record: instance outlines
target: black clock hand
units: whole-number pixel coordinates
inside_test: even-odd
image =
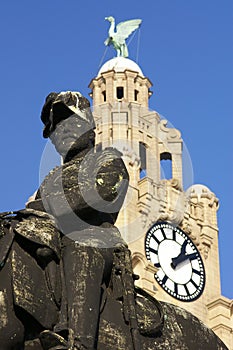
[[[173,268],[177,268],[176,267],[179,263],[183,261],[183,259],[182,261],[183,257],[185,254],[187,244],[187,240],[186,242],[185,240],[181,247],[181,250],[178,256],[174,258],[172,258],[172,262],[171,265]]]
[[[184,241],[183,245],[181,247],[181,251],[180,255],[185,255],[186,247],[188,242],[186,241]]]
[[[196,257],[196,253],[192,253],[190,254],[179,254],[176,258],[172,258],[172,261],[171,266],[174,268],[176,268],[178,264],[179,264],[188,259],[191,260],[195,259]]]

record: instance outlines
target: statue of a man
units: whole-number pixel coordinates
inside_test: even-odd
[[[40,187],[35,202],[29,203],[29,207],[37,209],[41,204],[47,212],[55,217],[61,234],[61,251],[63,266],[67,308],[67,314],[55,328],[56,333],[62,333],[66,328],[69,332],[69,346],[75,349],[92,349],[96,348],[100,310],[103,299],[103,295],[110,283],[115,251],[127,251],[127,246],[114,224],[121,206],[122,206],[128,185],[128,174],[119,151],[111,147],[99,152],[94,152],[95,135],[94,130],[94,122],[88,100],[77,92],[66,92],[58,94],[50,93],[43,108],[41,118],[45,125],[44,136],[50,138],[56,149],[62,156],[64,164],[49,173]],[[46,344],[46,336],[51,342],[52,334],[44,333],[43,343]],[[64,326],[64,319],[68,321]]]
[[[135,289],[130,254],[126,244],[114,224],[125,197],[128,185],[128,174],[120,154],[116,149],[110,148],[96,152],[94,148],[95,141],[94,122],[87,99],[77,92],[51,93],[46,99],[41,116],[44,126],[44,137],[49,137],[63,158],[63,164],[52,170],[44,180],[37,193],[35,200],[29,202],[26,209],[13,213],[0,213],[0,350],[79,350],[84,349],[119,350],[174,349],[178,347],[183,350],[201,349],[212,350],[226,349],[220,340],[197,319],[186,311],[165,303],[163,307],[167,316],[163,326],[163,312],[160,304],[146,292]],[[200,342],[196,345],[197,334]]]

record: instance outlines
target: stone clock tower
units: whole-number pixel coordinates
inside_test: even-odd
[[[218,231],[217,219],[218,199],[205,185],[194,185],[185,191],[183,187],[183,166],[182,162],[183,144],[180,131],[169,127],[167,121],[162,119],[158,113],[148,108],[148,101],[152,93],[150,89],[152,84],[136,63],[129,59],[122,57],[117,57],[108,61],[102,66],[97,75],[90,83],[91,94],[96,125],[97,149],[113,146],[121,151],[130,175],[130,184],[127,197],[118,218],[117,224],[123,236],[128,243],[132,253],[134,272],[139,275],[138,285],[146,290],[158,299],[183,307],[199,318],[217,334],[229,348],[233,349],[233,302],[221,295],[219,264]]]

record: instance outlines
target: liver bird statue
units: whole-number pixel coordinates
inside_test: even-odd
[[[119,23],[116,27],[116,33],[115,30],[115,21],[114,17],[110,16],[111,17],[105,17],[105,20],[108,20],[111,24],[108,32],[109,36],[104,42],[106,46],[108,46],[112,45],[117,52],[117,56],[120,57],[118,56],[128,57],[128,49],[125,40],[137,29],[138,29],[142,21],[143,20],[139,19],[128,20],[124,22]]]

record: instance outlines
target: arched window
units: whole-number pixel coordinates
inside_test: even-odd
[[[143,142],[139,142],[139,148],[140,164],[140,179],[141,179],[147,176],[147,151],[146,146]]]
[[[164,152],[160,154],[160,178],[163,179],[171,179],[172,177],[172,157],[171,153],[167,152]]]

